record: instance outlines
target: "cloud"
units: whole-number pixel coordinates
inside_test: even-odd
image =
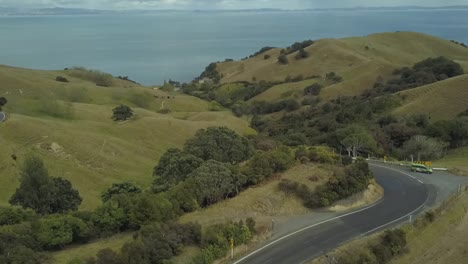
[[[459,5],[468,4],[467,0],[386,0],[377,2],[374,0],[337,0],[333,1],[313,0],[0,0],[0,6],[28,8],[59,7],[89,8],[110,9],[165,9],[171,8],[180,9],[233,9],[256,8],[272,8],[297,9],[336,7],[375,6],[389,6],[410,5],[429,6],[452,5]]]

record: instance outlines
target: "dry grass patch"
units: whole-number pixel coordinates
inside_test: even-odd
[[[304,214],[311,211],[304,207],[301,201],[293,196],[288,196],[277,189],[277,186],[281,179],[288,179],[303,183],[312,188],[327,181],[333,175],[329,169],[312,164],[300,165],[294,167],[283,174],[272,178],[268,181],[256,186],[249,188],[234,198],[224,201],[202,210],[182,216],[180,222],[198,222],[203,226],[207,226],[222,222],[243,220],[249,217],[254,218],[259,228],[265,227],[270,225],[272,217],[277,217],[282,216],[289,217]],[[314,181],[310,180],[312,176]]]

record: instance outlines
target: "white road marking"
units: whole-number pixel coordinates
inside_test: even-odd
[[[329,219],[312,225],[301,229],[279,238],[260,248],[243,257],[232,264],[237,264],[248,258],[265,249],[289,237],[302,232],[306,230],[317,226],[326,223],[351,215],[364,211],[378,205],[379,204],[384,201],[384,197],[376,203],[364,208],[360,209],[356,211],[352,212]],[[412,214],[420,209],[425,205],[429,198],[428,196],[426,200],[422,205],[412,212],[398,219],[392,221],[374,229],[365,233],[361,234],[361,236],[372,232],[388,225],[390,225]],[[387,167],[379,165],[374,164],[370,164],[370,165],[384,168],[396,171],[402,174],[410,177],[416,180],[422,184],[425,184],[415,177],[409,174],[402,171]]]
[[[325,223],[339,219],[349,215],[352,215],[376,206],[382,202],[383,202],[384,198],[383,198],[379,201],[371,205],[353,212],[352,212],[338,216],[312,225],[301,229],[289,234],[279,238],[277,240],[273,241],[259,249],[247,255],[233,263],[234,264],[240,263],[242,261],[259,252],[265,249],[266,248],[271,246],[287,238],[296,234]]]

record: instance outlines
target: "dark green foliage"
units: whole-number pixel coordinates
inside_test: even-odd
[[[315,83],[305,88],[304,89],[304,95],[310,95],[317,96],[319,95],[321,90],[323,87],[322,85],[318,83]]]
[[[8,202],[13,205],[19,205],[25,208],[29,208],[41,214],[46,214],[50,213],[50,207],[48,202],[50,198],[50,190],[52,183],[47,170],[40,158],[33,156],[28,156],[25,160],[20,172],[20,186]]]
[[[234,194],[240,186],[236,186],[237,180],[236,181],[237,174],[233,172],[233,171],[229,164],[223,163],[213,160],[209,160],[190,174],[189,177],[188,183],[193,186],[192,192],[195,193],[198,203],[202,206],[207,206],[218,202]],[[241,181],[238,185],[244,185]]]
[[[153,176],[157,177],[154,182],[153,187],[154,192],[160,192],[165,191],[180,182],[186,179],[189,174],[203,163],[203,160],[191,154],[182,151],[178,149],[169,149],[163,155],[160,159],[158,165],[154,168],[153,172]]]
[[[136,194],[141,193],[141,189],[131,183],[127,182],[123,182],[125,183],[115,183],[101,195],[101,198],[104,203],[111,199],[113,196],[121,194]]]
[[[271,58],[271,56],[267,54],[265,54],[264,57],[265,60],[267,60]]]
[[[407,246],[406,235],[404,231],[400,229],[393,230],[389,230],[385,231],[380,243],[371,249],[373,253],[376,257],[377,261],[382,264],[389,263],[392,258],[396,256],[400,255],[407,251]]]
[[[51,263],[50,258],[46,254],[35,251],[34,249],[23,245],[23,241],[19,238],[13,235],[9,234],[0,234],[0,263],[5,264],[42,264]]]
[[[202,244],[203,248],[201,253],[192,260],[192,264],[212,264],[215,260],[224,256],[229,248],[230,242],[232,238],[235,246],[248,243],[253,236],[252,229],[255,229],[255,226],[250,227],[244,224],[242,221],[236,223],[232,222],[224,224],[218,224],[207,228],[202,237]],[[248,220],[251,224],[255,225],[253,222]]]
[[[11,207],[7,207],[9,208],[0,208],[0,226],[5,225],[13,225],[18,224],[24,221],[28,221],[34,219],[35,215],[34,211],[30,210],[26,210],[21,208]]]
[[[251,105],[250,110],[251,114],[258,115],[263,115],[281,111],[285,110],[289,112],[299,109],[301,105],[300,104],[297,100],[290,98],[291,99],[287,99],[276,102],[258,101],[254,101]]]
[[[172,219],[176,217],[176,214],[172,203],[167,199],[161,195],[147,194],[143,194],[132,197],[126,197],[130,200],[126,208],[124,208],[127,213],[129,222],[131,226],[142,226],[154,222],[165,222]]]
[[[0,97],[0,111],[2,111],[2,107],[5,106],[8,101],[7,100],[5,97]]]
[[[124,228],[128,224],[128,219],[123,209],[112,205],[109,201],[96,209],[94,214],[91,219],[91,221],[94,225],[94,226],[98,228],[103,236],[107,236],[118,232]]]
[[[267,152],[260,152],[255,155],[248,162],[245,168],[245,172],[244,173],[247,177],[247,182],[250,184],[256,184],[269,177],[275,173],[284,172],[294,164],[294,154],[289,148],[285,147],[281,147],[275,150]]]
[[[377,82],[374,87],[374,93],[392,93],[429,84],[460,75],[464,73],[463,69],[459,64],[444,57],[439,57],[437,58],[429,58],[417,63],[411,68],[406,67],[395,71],[394,74],[399,76],[399,78],[390,80],[385,83]]]
[[[300,42],[296,42],[289,47],[287,49],[285,52],[287,55],[290,54],[294,53],[294,52],[302,50],[314,44],[314,41],[312,40],[307,40]]]
[[[63,82],[68,83],[69,82],[68,79],[62,76],[57,76],[55,80],[59,82]]]
[[[153,224],[142,228],[139,232],[134,241],[125,244],[122,249],[121,257],[124,263],[133,264],[158,264],[169,263],[167,261],[173,257],[182,253],[183,247],[187,245],[199,244],[201,239],[201,228],[199,225],[190,223],[186,224],[170,223],[165,224]]]
[[[54,215],[39,220],[34,230],[35,236],[37,240],[43,248],[50,249],[56,249],[61,248],[66,245],[77,241],[81,241],[87,237],[88,228],[86,224],[81,220],[77,218],[73,217],[69,215]]]
[[[77,190],[73,188],[71,182],[65,179],[61,178],[52,178],[52,186],[50,190],[50,195],[49,204],[51,213],[64,213],[70,211],[76,211],[81,203],[82,199],[79,194]]]
[[[328,206],[337,201],[349,197],[366,189],[371,179],[373,178],[367,163],[363,160],[358,160],[354,163],[346,167],[343,174],[339,174],[327,182],[326,184],[318,186],[313,193],[306,185],[288,180],[282,180],[278,185],[278,189],[288,194],[293,194],[303,200],[305,206],[311,208],[324,207]]]
[[[217,70],[217,64],[215,63],[211,63],[206,67],[204,72],[202,73],[198,79],[201,80],[205,78],[209,78],[211,80],[215,83],[219,83],[220,79],[221,81],[221,76],[219,72]]]
[[[468,138],[468,118],[461,116],[463,117],[456,118],[452,120],[444,120],[438,121],[428,126],[426,130],[426,133],[428,136],[437,138],[445,142],[449,142],[450,147],[454,148],[459,147],[466,145]]]
[[[249,56],[249,58],[251,58],[259,55],[268,51],[272,49],[274,49],[274,47],[269,47],[267,46],[260,49],[260,50],[256,52],[252,55]]]
[[[133,111],[129,106],[123,105],[121,105],[113,109],[113,114],[112,119],[115,121],[124,121],[132,117],[133,115]]]
[[[327,72],[325,79],[329,81],[331,81],[335,83],[338,83],[343,81],[343,78],[335,73],[336,72],[329,72],[328,74]]]
[[[35,156],[31,156],[26,158],[20,173],[20,186],[15,193],[10,199],[10,204],[15,205],[19,205],[23,207],[32,209],[40,214],[59,213],[71,210],[77,210],[82,200],[78,192],[74,189],[69,181],[61,178],[50,178],[48,172],[43,163],[42,160]]]
[[[238,135],[233,131],[226,127],[210,127],[210,128],[198,130],[194,137],[186,142],[184,148],[184,152],[191,154],[204,160],[214,160],[226,163],[236,164],[250,158],[253,153],[253,149],[247,138]]]
[[[348,156],[342,156],[342,164],[346,166],[349,165],[353,163],[353,161],[352,157]]]
[[[279,55],[278,59],[278,63],[283,65],[287,65],[289,62],[289,61],[286,55],[284,54],[280,54],[282,55]]]
[[[296,60],[299,60],[304,59],[308,57],[309,57],[309,56],[308,52],[303,49],[305,48],[300,48],[296,56],[295,57]]]

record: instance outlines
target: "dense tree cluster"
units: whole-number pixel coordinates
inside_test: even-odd
[[[264,53],[275,48],[276,47],[271,47],[267,46],[260,49],[260,50],[249,56],[249,58],[252,58]]]
[[[289,47],[283,52],[288,55],[293,53],[297,51],[303,50],[308,47],[314,44],[314,41],[312,40],[307,40],[300,42],[296,42]]]
[[[73,189],[72,185],[68,180],[60,178],[51,178],[41,159],[35,156],[29,156],[26,159],[20,173],[20,186],[9,200],[10,204],[22,206],[24,208],[32,209],[40,214],[47,214],[60,213],[77,210],[82,200],[77,190]]]
[[[282,191],[289,194],[294,194],[303,200],[305,206],[312,208],[323,207],[328,206],[339,200],[347,198],[355,194],[366,190],[370,182],[373,178],[372,174],[369,169],[367,162],[358,159],[355,163],[347,166],[342,170],[336,170],[333,178],[323,185],[318,186],[315,191],[310,190],[306,185],[289,180],[283,180],[278,184],[278,188]]]
[[[463,69],[459,64],[444,57],[440,57],[436,58],[429,58],[417,63],[411,68],[406,67],[395,71],[394,75],[398,77],[385,82],[381,80],[374,85],[374,88],[368,92],[373,93],[393,93],[429,84],[460,75],[464,73]]]
[[[211,63],[206,67],[204,72],[200,75],[198,79],[201,80],[205,78],[207,78],[214,82],[215,84],[219,83],[222,77],[220,73],[217,70],[217,63]]]

